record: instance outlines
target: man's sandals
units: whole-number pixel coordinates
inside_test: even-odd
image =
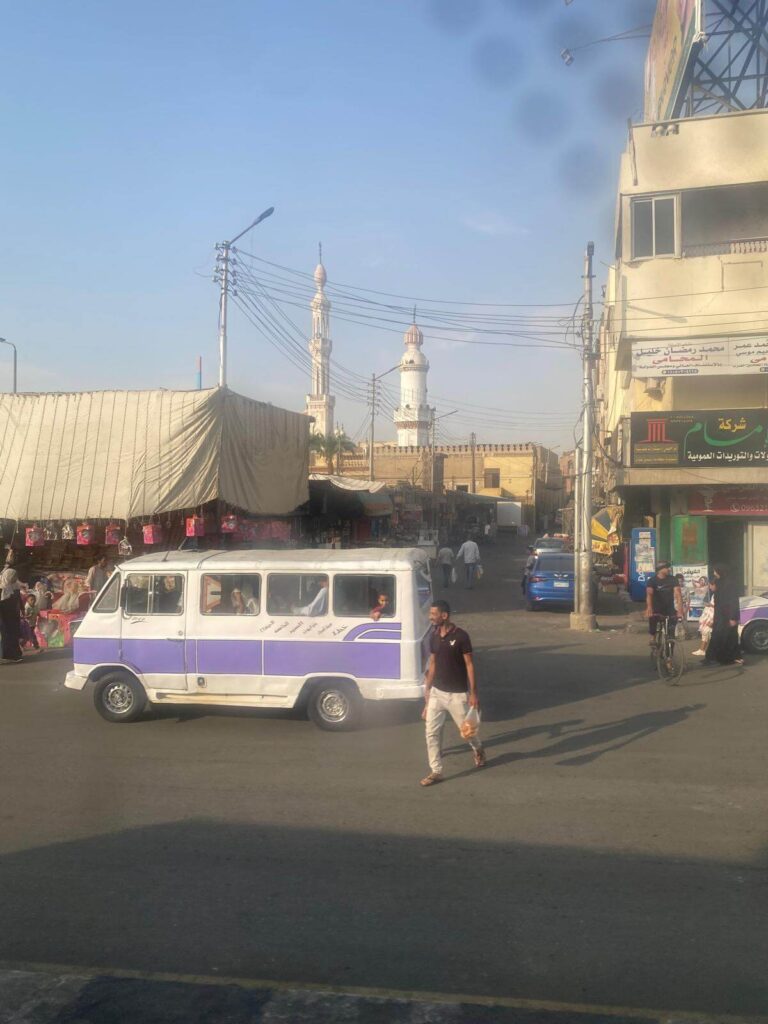
[[[419,782],[421,786],[426,787],[434,785],[441,782],[445,779],[441,773],[431,772]],[[474,763],[476,768],[482,768],[486,766],[486,754],[484,749],[473,751],[473,755]]]

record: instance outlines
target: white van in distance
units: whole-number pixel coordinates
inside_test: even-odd
[[[76,691],[92,687],[96,709],[111,722],[133,722],[149,705],[209,705],[251,707],[304,707],[319,727],[332,730],[353,728],[360,720],[364,700],[420,700],[432,592],[427,557],[418,549],[363,549],[211,552],[183,551],[143,555],[120,565],[87,612],[74,639],[74,670],[68,673],[64,685]]]

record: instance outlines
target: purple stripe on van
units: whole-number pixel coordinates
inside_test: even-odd
[[[124,638],[122,645],[122,662],[132,666],[142,673],[149,674],[185,674],[185,645],[182,640],[150,639],[134,639]]]
[[[742,625],[754,619],[768,619],[768,606],[757,606],[749,608],[742,609],[740,613],[740,621]]]
[[[370,622],[361,624],[352,628],[343,638],[344,641],[352,641],[360,637],[362,633],[367,633],[372,630],[385,630],[390,634],[394,633],[397,635],[386,638],[399,639],[402,628],[401,623],[387,620],[373,620]]]
[[[197,672],[203,675],[209,674],[262,675],[262,640],[208,640],[198,639],[197,644]],[[189,671],[196,671],[190,667]]]
[[[73,660],[75,664],[92,665],[115,663],[120,661],[120,642],[118,638],[82,638],[76,635],[73,639]]]
[[[305,676],[319,672],[337,672],[360,678],[399,679],[401,674],[400,667],[400,644],[386,643],[366,643],[354,644],[332,641],[266,641],[264,643],[264,671],[266,675]]]

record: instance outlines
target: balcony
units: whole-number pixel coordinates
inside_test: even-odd
[[[743,255],[768,253],[768,237],[754,238],[714,242],[699,244],[683,244],[682,257],[703,257],[725,255]]]

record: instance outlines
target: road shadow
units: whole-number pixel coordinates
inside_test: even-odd
[[[8,962],[69,963],[91,967],[267,979],[304,985],[364,986],[635,1007],[654,1005],[678,1011],[758,1015],[768,1003],[762,916],[755,912],[763,897],[765,871],[688,857],[683,859],[473,838],[446,838],[206,820],[185,820],[124,830],[10,853],[0,857],[3,909],[0,960]],[[452,800],[447,787],[419,793],[419,800]],[[74,1017],[63,1014],[59,1020],[114,1021],[114,1016]]]

